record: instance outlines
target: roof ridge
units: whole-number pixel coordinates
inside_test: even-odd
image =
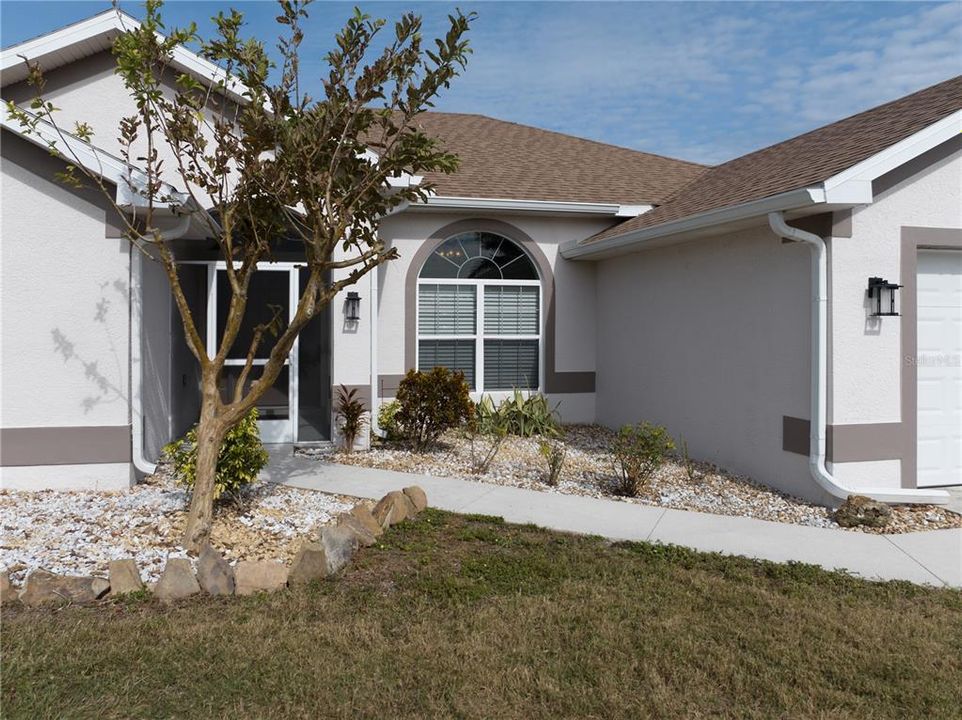
[[[929,92],[939,87],[950,83],[962,81],[962,75],[957,75],[934,84],[920,89],[881,104],[873,106],[831,122],[816,127],[804,132],[748,152],[712,167],[712,169],[721,169],[730,164],[776,147],[805,138],[815,133],[822,132],[832,127],[870,113],[874,113],[893,105],[909,101],[919,94]]]
[[[436,115],[451,115],[475,117],[546,133],[593,144],[608,148],[622,150],[653,158],[657,158],[687,165],[698,168],[711,168],[712,166],[678,158],[601,141],[572,134],[506,119],[491,116],[480,113],[475,113],[440,111],[426,111],[425,114]]]
[[[82,18],[73,22],[67,23],[52,29],[29,37],[0,48],[0,52],[5,53],[14,48],[55,33],[59,32],[76,25],[87,22],[99,17],[111,14],[115,14],[119,16],[124,16],[139,22],[139,20],[125,11],[118,8],[111,7],[100,12]]]

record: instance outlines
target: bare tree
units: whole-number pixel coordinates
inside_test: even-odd
[[[464,68],[470,50],[465,35],[474,16],[455,12],[446,35],[425,46],[420,17],[407,13],[385,32],[385,22],[356,11],[336,37],[336,48],[326,55],[328,70],[318,99],[302,90],[300,64],[303,35],[301,26],[310,0],[279,0],[279,61],[275,67],[261,41],[242,38],[243,16],[233,9],[214,18],[218,33],[208,41],[199,37],[195,26],[166,29],[161,21],[161,0],[147,0],[145,20],[116,39],[114,48],[118,69],[137,111],[122,120],[119,132],[123,161],[138,172],[142,208],[136,213],[116,205],[130,242],[163,265],[188,345],[201,369],[201,408],[197,431],[197,469],[184,540],[185,547],[196,551],[210,538],[216,463],[226,432],[250,411],[277,379],[300,331],[342,290],[397,255],[378,238],[378,221],[403,203],[424,200],[433,189],[429,183],[407,185],[390,181],[406,174],[455,171],[458,159],[417,128],[417,118]],[[181,286],[175,253],[157,225],[162,210],[188,211],[197,212],[218,246],[231,292],[222,339],[211,358]],[[242,328],[251,280],[260,263],[268,261],[281,239],[293,237],[303,250],[306,275],[292,320],[275,311],[272,319],[254,328],[245,363],[230,398],[221,396],[220,381],[226,360]],[[56,125],[56,108],[44,98],[42,69],[29,62],[29,80],[38,91],[29,111],[9,103],[8,110],[27,132],[37,132],[39,122],[54,127],[61,140],[68,135],[88,143],[94,133],[87,123],[77,122],[70,133]],[[200,54],[225,70],[216,82],[203,84],[187,73],[176,74],[173,91],[163,85],[177,45],[197,44]],[[115,204],[114,196],[100,174],[71,159],[61,143],[49,142],[69,163],[60,180],[74,184],[92,182]],[[173,152],[176,167],[167,167],[158,149],[166,144]],[[255,365],[255,356],[270,349],[265,365]]]

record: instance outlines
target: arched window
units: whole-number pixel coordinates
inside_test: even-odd
[[[472,390],[483,392],[516,389],[537,390],[540,386],[541,348],[541,285],[535,265],[522,248],[507,238],[487,232],[470,232],[457,235],[445,241],[431,254],[422,267],[418,282],[418,370],[429,370],[439,365],[463,372]]]

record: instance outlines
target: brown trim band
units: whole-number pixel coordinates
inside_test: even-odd
[[[917,488],[917,365],[917,256],[920,249],[962,249],[962,229],[932,228],[903,226],[901,230],[900,264],[901,284],[901,314],[908,320],[901,325],[901,415],[902,441],[905,451],[901,459],[901,485],[907,488]]]
[[[379,376],[378,380],[379,384],[378,393],[379,398],[392,398],[396,396],[396,393],[401,381],[405,376],[402,374],[385,374]]]
[[[365,411],[370,412],[371,406],[371,388],[368,383],[363,385],[343,385],[348,391],[353,390],[357,391],[355,398],[361,402]],[[338,401],[340,390],[342,386],[341,384],[332,385],[332,410],[336,415],[338,407]]]
[[[8,467],[19,466],[122,463],[131,461],[131,426],[90,426],[7,428],[0,429],[0,466]]]
[[[902,460],[906,453],[902,423],[875,423],[864,424],[830,425],[826,427],[826,462],[860,462],[884,460]],[[810,452],[810,421],[805,419],[783,416],[783,451],[809,456]]]
[[[538,267],[541,276],[545,308],[544,355],[544,380],[542,384],[546,393],[595,393],[595,371],[573,372],[556,372],[556,342],[555,285],[554,276],[548,259],[534,240],[524,232],[510,224],[496,220],[479,218],[458,220],[440,228],[424,241],[414,255],[408,268],[405,284],[405,363],[408,368],[414,368],[416,356],[416,322],[417,280],[421,268],[431,253],[447,239],[459,233],[475,231],[495,233],[506,237],[523,246]]]

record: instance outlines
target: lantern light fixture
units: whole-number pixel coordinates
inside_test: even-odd
[[[360,297],[358,292],[350,291],[347,295],[345,302],[345,318],[350,322],[358,322],[360,319]]]
[[[895,292],[904,286],[895,283],[891,283],[880,277],[870,277],[868,281],[868,297],[875,300],[875,308],[871,315],[876,317],[887,316],[898,316],[901,314],[896,311],[896,299]],[[883,311],[883,295],[888,292],[888,301],[886,310]]]

